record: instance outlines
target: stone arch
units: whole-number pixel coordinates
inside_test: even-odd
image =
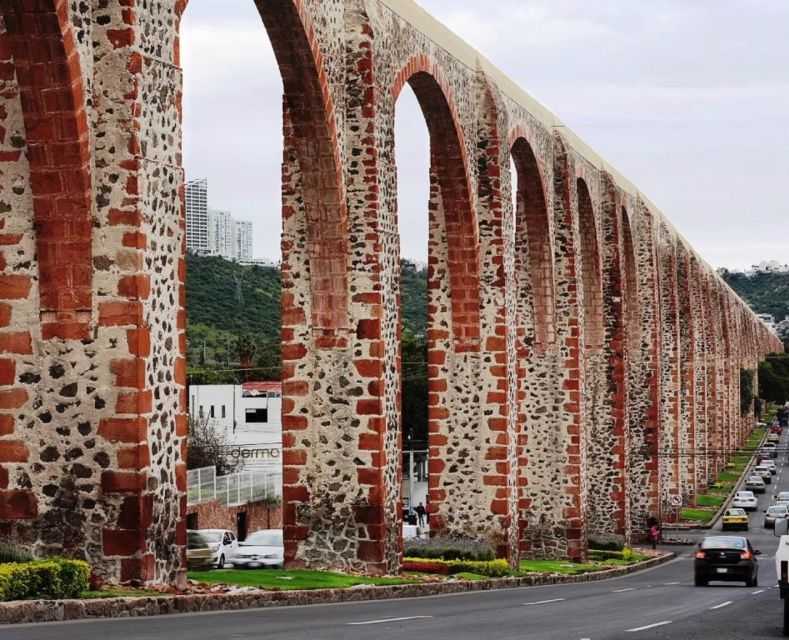
[[[635,248],[629,214],[626,206],[621,206],[620,211],[620,224],[622,244],[622,261],[621,265],[623,276],[622,280],[623,286],[624,303],[623,307],[624,325],[628,350],[632,356],[637,352],[640,339],[641,330],[639,314],[638,289],[638,269],[635,252]]]
[[[516,169],[517,181],[515,188],[517,210],[515,217],[515,264],[518,293],[518,306],[531,293],[532,304],[530,309],[523,309],[518,316],[531,321],[532,336],[527,335],[526,339],[532,338],[536,354],[543,355],[551,350],[555,343],[555,297],[553,247],[543,171],[524,130],[518,128],[510,137],[509,150]],[[530,328],[526,322],[526,332]]]
[[[580,177],[576,180],[580,239],[580,261],[582,269],[581,278],[583,289],[585,348],[596,353],[603,349],[604,339],[603,296],[602,283],[601,262],[595,214],[592,201],[586,181]]]
[[[274,51],[283,83],[283,110],[286,157],[289,150],[295,153],[300,175],[299,194],[302,198],[306,219],[306,229],[309,263],[311,306],[311,326],[317,348],[345,347],[347,343],[345,333],[348,328],[348,266],[349,238],[347,206],[333,99],[318,40],[307,11],[300,0],[274,0],[267,2],[255,2]],[[283,291],[282,302],[283,318],[303,313],[301,309],[293,306],[292,296]],[[283,204],[283,219],[295,215],[293,207]],[[283,258],[292,249],[283,242]],[[187,2],[181,2],[178,7],[181,13],[186,7]]]
[[[85,90],[76,42],[67,3],[45,0],[33,3],[16,0],[3,3],[0,9],[6,32],[0,36],[2,50],[8,52],[19,87],[24,119],[34,213],[39,280],[41,328],[43,338],[85,339],[89,337],[92,314],[92,241],[91,175],[88,124],[84,98]]]
[[[455,352],[474,352],[479,350],[480,326],[479,284],[479,233],[469,176],[469,164],[462,130],[450,88],[439,68],[424,54],[411,59],[397,75],[392,86],[392,98],[395,103],[402,89],[407,81],[417,98],[426,121],[430,139],[431,215],[443,214],[446,228],[447,260],[449,271],[453,340]],[[434,263],[430,260],[431,271]]]

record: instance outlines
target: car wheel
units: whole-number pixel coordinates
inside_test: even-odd
[[[224,554],[222,554],[219,559],[217,564],[217,568],[220,569],[224,568],[225,561],[225,557]]]
[[[698,577],[700,576],[695,576],[694,581],[695,586],[700,587],[709,585],[708,584],[708,580],[704,578]]]

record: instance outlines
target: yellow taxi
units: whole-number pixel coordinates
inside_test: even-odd
[[[744,509],[738,508],[730,508],[725,511],[722,520],[722,530],[732,530],[737,529],[748,530],[749,518]]]
[[[780,439],[779,435],[774,433],[771,433],[767,436],[766,441],[768,442],[779,443]]]

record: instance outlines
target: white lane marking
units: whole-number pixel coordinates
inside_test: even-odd
[[[635,628],[627,629],[626,632],[636,632],[670,624],[674,621],[663,621],[644,626]]]
[[[714,610],[722,608],[727,606],[733,603],[733,601],[727,601],[722,603],[715,606],[709,607],[709,610]]]
[[[347,623],[349,626],[366,625],[379,624],[383,623],[404,621],[420,619],[433,618],[433,616],[427,615],[421,615],[415,616],[393,618],[359,622]]]
[[[670,586],[677,585],[681,584],[681,582],[677,581],[676,582],[672,582],[664,583],[664,586]]]
[[[755,591],[750,594],[752,595],[756,595],[764,592],[765,590],[766,589],[762,589]]]
[[[635,590],[635,588],[622,588],[624,589],[613,590],[612,593],[621,593]]]
[[[559,598],[555,599],[551,599],[533,602],[531,602],[523,603],[524,606],[529,606],[536,605],[545,604],[563,601],[566,600],[563,598]]]

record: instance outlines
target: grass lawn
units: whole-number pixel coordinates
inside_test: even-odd
[[[703,506],[718,507],[724,503],[725,497],[719,497],[713,494],[709,494],[707,495],[699,495],[697,498],[697,502],[698,506]]]
[[[683,508],[681,514],[683,519],[698,521],[705,523],[711,519],[715,512],[713,509],[705,510],[707,509],[699,509]]]
[[[344,588],[360,585],[394,585],[411,583],[413,580],[401,578],[384,578],[357,576],[324,571],[264,569],[256,570],[241,570],[224,569],[208,571],[195,571],[187,573],[189,578],[198,582],[214,584],[230,584],[240,586],[248,586],[271,590],[289,590],[335,588]]]

